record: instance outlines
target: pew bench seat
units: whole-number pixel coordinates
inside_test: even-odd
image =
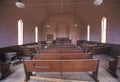
[[[78,60],[25,60],[24,63],[24,68],[26,77],[25,82],[31,79],[31,77],[32,75],[33,77],[32,72],[60,72],[60,76],[62,80],[62,73],[65,72],[91,72],[92,74],[93,79],[97,82],[99,82],[98,77],[98,72],[99,60],[97,59],[82,59]]]

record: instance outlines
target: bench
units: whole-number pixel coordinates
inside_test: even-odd
[[[57,54],[53,53],[44,53],[36,55],[34,57],[35,60],[54,60],[62,58],[60,57],[60,53],[55,53]]]
[[[60,53],[60,51],[58,50],[43,50],[39,53]]]
[[[0,79],[2,79],[11,73],[10,68],[10,63],[8,62],[4,62],[0,61]]]
[[[49,48],[46,50],[81,50],[78,48]]]
[[[106,47],[102,46],[104,47],[95,47],[90,50],[90,51],[93,55],[100,54],[108,54],[110,47]]]
[[[25,48],[20,50],[21,51],[21,55],[19,56],[23,59],[28,58],[30,59],[33,59],[33,53],[29,48]]]
[[[47,49],[49,50],[46,49],[44,50],[43,50],[39,53],[69,53],[67,52],[72,53],[76,53],[74,52],[79,53],[84,52],[78,49],[59,49],[61,50],[57,49],[59,50],[55,49],[51,50]]]
[[[98,78],[97,75],[98,77],[98,72],[99,60],[97,59],[82,59],[78,60],[26,60],[23,62],[24,64],[25,76],[26,74],[25,82],[31,79],[32,79],[33,74],[31,73],[34,72],[60,72],[60,75],[62,79],[62,72],[91,72],[92,74],[93,79],[97,82],[99,82]],[[58,82],[54,80],[56,79],[53,78],[54,82],[56,82]],[[46,80],[44,79],[38,79],[41,80]],[[59,82],[61,81],[57,81]],[[49,82],[49,79],[48,80]]]
[[[73,53],[75,52],[71,53],[67,52],[69,53],[61,53],[62,57],[62,59],[88,59],[92,58],[92,54],[90,53],[75,53],[77,52]]]
[[[116,56],[118,57],[114,59],[113,58],[109,58],[109,70],[108,68],[109,74],[110,72],[113,76],[118,77],[116,72],[118,68],[119,66],[120,68],[120,56]]]
[[[78,48],[78,46],[73,44],[71,45],[54,45],[47,47],[48,49],[51,48]]]
[[[53,46],[51,46],[45,49],[40,52],[40,56],[42,54],[56,54],[67,53],[65,54],[70,53],[74,53],[72,54],[77,53],[81,53],[82,52],[79,48],[72,46],[74,47],[70,46],[72,47],[67,46],[69,47],[64,46],[66,47],[60,46],[61,47],[57,46],[59,47]],[[52,57],[48,57],[48,58],[55,59],[56,56]],[[57,57],[59,60],[60,58],[59,56],[59,58]],[[47,57],[46,56],[46,58],[47,58]]]
[[[43,54],[39,54],[34,56],[34,59],[47,60],[58,60],[63,59],[61,60],[68,59],[66,60],[71,59],[87,59],[92,58],[91,55],[92,54],[82,53],[59,53],[53,54],[55,53],[51,53],[45,54],[47,53]]]

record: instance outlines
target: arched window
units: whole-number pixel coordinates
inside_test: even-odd
[[[23,23],[22,19],[19,19],[18,22],[18,45],[23,45]]]
[[[107,21],[106,17],[103,17],[101,23],[101,41],[102,43],[106,43],[106,30],[107,26],[106,28],[107,22]]]
[[[38,42],[38,26],[36,26],[35,29],[35,42]]]
[[[90,41],[90,25],[88,25],[87,28],[87,41]]]

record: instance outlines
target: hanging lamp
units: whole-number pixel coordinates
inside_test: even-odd
[[[16,7],[21,8],[25,8],[25,4],[20,0],[17,0],[15,3]]]

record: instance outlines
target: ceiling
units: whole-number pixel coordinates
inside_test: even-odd
[[[46,6],[48,13],[50,14],[54,13],[55,14],[74,14],[75,12],[76,10],[77,12],[77,8],[85,8],[86,6],[89,7],[100,7],[98,6],[93,5],[94,0],[22,0],[26,5],[26,7],[37,7]],[[106,5],[110,4],[114,5],[118,5],[120,9],[120,0],[103,0],[103,1],[102,5]]]
[[[43,5],[47,7],[49,15],[50,13],[59,14],[73,14],[77,7],[80,5],[84,6],[93,5],[93,1],[95,0],[22,0],[26,5],[26,7],[32,7],[30,6],[35,7],[40,7],[42,5],[43,7]]]
[[[97,6],[93,5],[94,0],[22,0],[22,2],[26,5],[24,9],[18,9],[15,5],[16,0],[0,0],[0,9],[4,12],[11,13],[11,15],[13,15],[17,17],[17,16],[20,17],[27,18],[29,20],[31,19],[32,21],[36,20],[34,21],[38,20],[38,22],[41,20],[45,19],[51,15],[51,14],[56,15],[62,14],[63,16],[63,14],[68,15],[74,15],[74,16],[76,15],[79,19],[83,20],[83,19],[88,21],[88,18],[90,22],[91,21],[90,17],[94,17],[92,16],[94,15],[94,16],[95,20],[98,14],[98,17],[100,17],[98,13],[99,13],[103,16],[104,14],[105,16],[114,11],[119,11],[120,9],[120,0],[103,0],[103,3],[99,6]],[[46,18],[42,17],[45,16]],[[95,16],[94,14],[96,14]]]
[[[32,8],[30,7],[35,8],[37,7],[38,8],[45,6],[43,7],[47,7],[46,8],[49,14],[53,14],[51,13],[58,14],[71,14],[75,13],[75,10],[76,12],[78,8],[93,7],[100,7],[98,6],[93,5],[94,0],[20,0],[25,3],[27,9],[28,8]],[[3,5],[1,6],[5,5],[3,6],[8,6],[12,7],[11,6],[15,7],[15,6],[14,2],[18,0],[0,0],[0,6]],[[103,0],[102,6],[103,5],[109,5],[107,4],[117,5],[120,9],[120,0]]]

